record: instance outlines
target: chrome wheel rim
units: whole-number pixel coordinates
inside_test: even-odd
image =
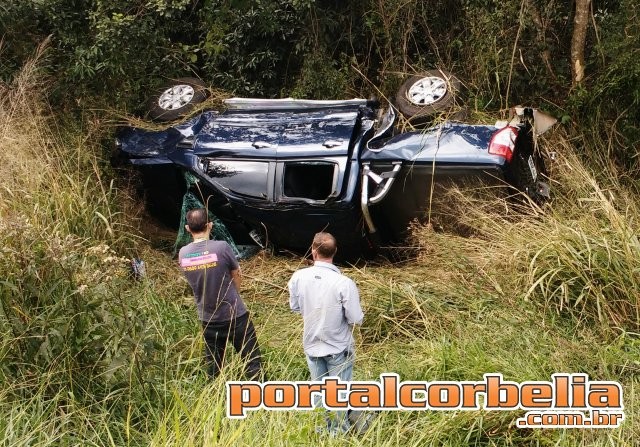
[[[191,85],[182,84],[176,85],[164,91],[160,96],[158,102],[158,106],[164,110],[176,110],[181,108],[190,103],[194,96],[195,92],[194,88]]]
[[[410,87],[407,92],[407,98],[409,102],[417,106],[427,106],[435,103],[443,98],[447,92],[447,81],[440,77],[426,77],[419,80]]]

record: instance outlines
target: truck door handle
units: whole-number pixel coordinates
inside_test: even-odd
[[[342,145],[342,140],[327,140],[322,144],[324,147],[331,148]]]
[[[252,146],[257,149],[268,148],[274,147],[273,146],[273,145],[269,143],[261,141],[256,141],[252,143]]]

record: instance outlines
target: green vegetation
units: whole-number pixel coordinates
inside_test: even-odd
[[[348,2],[287,1],[225,2],[83,0],[9,1],[0,5],[0,58],[0,445],[88,445],[249,445],[633,446],[640,437],[640,257],[637,165],[638,141],[638,5],[632,0],[596,2],[594,21],[604,33],[590,35],[589,79],[579,88],[569,89],[567,6],[536,1],[505,5],[491,0]],[[450,213],[467,231],[467,237],[417,224],[413,232],[411,259],[399,264],[384,259],[344,269],[360,286],[366,318],[359,332],[355,379],[372,380],[384,372],[396,372],[405,380],[481,380],[484,372],[501,372],[508,381],[547,380],[553,372],[582,372],[594,380],[617,380],[623,385],[626,420],[618,430],[518,429],[513,424],[520,412],[384,412],[364,435],[330,438],[314,431],[323,418],[320,412],[253,412],[244,420],[225,419],[225,381],[240,377],[241,366],[234,354],[222,377],[208,382],[200,363],[202,345],[189,288],[182,279],[169,250],[152,248],[163,244],[161,234],[128,193],[134,189],[110,169],[106,147],[113,133],[112,119],[97,109],[117,107],[119,116],[132,109],[162,77],[180,76],[194,70],[217,87],[242,94],[348,97],[379,90],[388,95],[403,73],[435,65],[453,69],[466,83],[473,113],[480,115],[520,101],[552,108],[566,122],[540,142],[543,149],[559,154],[552,168],[554,200],[541,208],[531,204],[519,208],[452,190]],[[253,313],[270,380],[304,380],[308,376],[300,340],[301,321],[289,311],[285,283],[302,262],[296,258],[263,253],[243,263],[245,278],[242,294]],[[129,258],[144,258],[149,276],[140,282],[129,276]],[[540,34],[532,7],[546,25]],[[544,50],[549,50],[553,67],[545,65]],[[49,48],[38,47],[51,34]]]
[[[150,91],[170,78],[194,76],[238,96],[333,98],[367,97],[373,94],[391,97],[403,76],[436,66],[458,75],[469,91],[469,103],[476,110],[490,112],[517,104],[534,104],[599,131],[600,138],[615,142],[607,152],[625,167],[636,169],[640,94],[640,66],[637,39],[640,23],[640,6],[636,0],[593,0],[585,47],[585,79],[580,85],[572,86],[571,61],[572,20],[576,3],[539,0],[508,2],[493,0],[444,0],[428,2],[420,0],[347,0],[336,2],[320,0],[5,0],[0,7],[0,78],[7,83],[46,38],[52,43],[41,65],[51,76],[53,100],[67,108],[116,108],[139,112]]]
[[[201,344],[189,293],[169,253],[152,250],[144,238],[153,238],[149,223],[135,213],[132,199],[114,187],[96,144],[104,123],[86,116],[81,125],[58,129],[41,99],[36,66],[30,64],[2,94],[2,150],[1,243],[2,311],[0,437],[5,445],[304,445],[310,440],[328,446],[346,442],[314,433],[320,413],[259,411],[242,421],[225,419],[225,380],[239,377],[241,368],[235,355],[223,377],[208,383],[198,361]],[[528,217],[512,212],[496,212],[493,203],[469,201],[465,192],[453,191],[475,236],[465,238],[419,226],[414,231],[415,259],[400,265],[380,262],[345,269],[360,285],[367,318],[360,333],[356,378],[369,380],[391,370],[406,380],[480,380],[484,372],[502,372],[509,381],[547,380],[553,372],[585,372],[594,380],[619,380],[623,384],[627,421],[617,430],[522,430],[512,426],[518,412],[382,413],[365,436],[347,438],[352,445],[632,445],[638,434],[638,331],[640,254],[635,226],[640,216],[632,194],[610,177],[606,191],[578,159],[568,137],[557,131],[551,138],[562,154],[553,177],[559,182],[556,201],[544,209],[530,208]],[[300,345],[301,321],[289,312],[284,285],[301,261],[264,253],[243,264],[247,280],[242,293],[254,313],[270,379],[304,380],[307,373]],[[126,257],[142,256],[147,262],[150,277],[139,283],[127,275]]]

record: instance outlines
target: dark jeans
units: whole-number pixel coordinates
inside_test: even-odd
[[[261,376],[261,355],[254,327],[247,313],[228,322],[217,323],[217,322],[202,323],[205,342],[205,355],[208,366],[208,372],[211,377],[215,377],[219,372],[223,363],[227,341],[231,341],[234,348],[241,356],[246,363],[246,375],[249,380],[260,380]]]

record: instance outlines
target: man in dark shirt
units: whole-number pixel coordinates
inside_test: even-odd
[[[208,240],[213,223],[208,220],[208,214],[204,208],[190,210],[186,216],[186,229],[193,238],[193,242],[183,247],[179,253],[179,263],[185,277],[193,289],[198,316],[202,324],[205,343],[205,356],[209,366],[208,371],[213,378],[219,373],[223,361],[226,346],[228,339],[247,364],[246,369],[249,380],[259,380],[261,373],[261,357],[255,330],[246,307],[238,292],[240,287],[241,277],[240,267],[228,243],[221,241]]]

